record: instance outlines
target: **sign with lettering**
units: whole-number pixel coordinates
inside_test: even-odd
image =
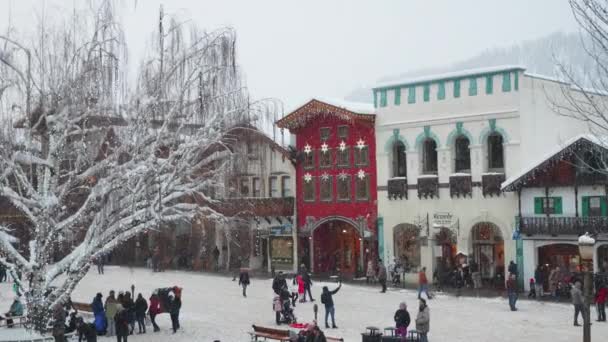
[[[454,217],[451,213],[447,212],[437,212],[433,214],[433,227],[436,228],[441,228],[443,227],[448,228],[452,227],[454,219]]]

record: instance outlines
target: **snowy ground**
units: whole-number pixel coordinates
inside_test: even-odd
[[[248,298],[243,298],[237,283],[226,277],[199,273],[177,272],[152,273],[148,270],[111,267],[106,267],[106,274],[101,276],[92,271],[80,284],[73,296],[74,301],[90,302],[97,291],[106,295],[111,288],[117,291],[129,289],[132,284],[147,297],[154,288],[178,285],[184,287],[181,317],[183,330],[174,335],[169,332],[170,322],[168,315],[164,314],[158,319],[162,332],[131,337],[129,341],[171,342],[220,340],[224,342],[250,341],[247,332],[251,330],[251,324],[274,326],[274,316],[271,303],[272,299],[271,280],[252,279]],[[519,311],[511,312],[505,299],[469,298],[459,298],[439,295],[429,303],[431,314],[430,341],[470,342],[500,341],[568,342],[582,340],[582,328],[572,326],[572,309],[571,305],[522,301],[518,303]],[[348,342],[361,341],[360,334],[366,326],[373,325],[383,328],[393,324],[393,315],[400,301],[407,302],[411,316],[415,317],[417,310],[416,293],[410,290],[394,290],[382,295],[377,288],[345,285],[335,297],[338,329],[330,329],[325,333],[329,336],[342,337]],[[300,322],[310,322],[313,318],[312,303],[297,304],[296,314]],[[3,282],[0,286],[0,311],[4,312],[10,304],[12,296],[11,288]],[[608,336],[608,323],[593,323],[592,332],[594,337]],[[319,300],[322,283],[314,283],[313,294]],[[0,341],[11,340],[4,328],[0,333]],[[101,338],[100,341],[115,341],[108,338]],[[319,315],[324,315],[321,307]]]

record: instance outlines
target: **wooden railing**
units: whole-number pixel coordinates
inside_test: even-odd
[[[587,232],[593,234],[608,233],[608,217],[522,217],[520,220],[520,230],[523,234],[530,235],[581,235]]]

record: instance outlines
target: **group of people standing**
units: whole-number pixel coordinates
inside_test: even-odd
[[[418,333],[420,342],[428,342],[428,334],[430,330],[430,310],[425,300],[419,297],[419,310],[415,321],[416,331]],[[394,318],[396,326],[396,331],[395,329],[396,336],[406,337],[407,335],[408,328],[411,322],[410,314],[407,310],[407,306],[405,302],[403,302],[399,305],[399,309],[395,313]]]

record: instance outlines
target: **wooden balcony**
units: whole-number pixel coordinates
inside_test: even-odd
[[[389,179],[387,189],[388,187],[388,196],[389,200],[394,199],[407,199],[408,197],[407,182],[407,178],[395,178],[393,179]]]
[[[450,191],[450,195],[452,198],[457,197],[457,198],[464,197],[462,198],[468,197],[472,197],[472,180],[471,175],[461,174],[463,175],[451,175],[449,181]]]
[[[522,217],[520,220],[520,229],[521,233],[529,236],[536,235],[550,235],[554,236],[561,235],[581,235],[587,232],[593,234],[608,233],[608,217]]]
[[[430,176],[422,176],[418,178],[418,197],[426,199],[429,198],[439,198],[439,182],[437,176],[428,177]]]
[[[505,180],[505,173],[494,173],[492,174],[482,174],[482,193],[484,197],[490,196],[491,197],[496,196],[500,196],[502,193],[501,189],[501,185]]]

